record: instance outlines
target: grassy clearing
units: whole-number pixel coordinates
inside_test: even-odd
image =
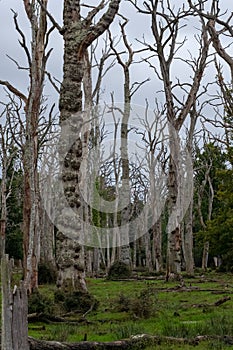
[[[177,287],[178,283],[174,282],[165,283],[163,280],[143,281],[107,281],[103,279],[87,279],[89,292],[94,295],[99,302],[98,310],[90,312],[86,317],[84,322],[76,324],[47,324],[43,325],[38,323],[29,324],[29,335],[41,339],[74,342],[83,340],[96,341],[113,341],[144,333],[154,335],[190,338],[200,335],[217,335],[221,336],[228,335],[233,336],[233,299],[219,306],[212,306],[216,301],[227,295],[231,296],[233,292],[233,274],[211,274],[204,277],[192,279],[185,279],[186,290]],[[233,348],[217,340],[199,343],[198,349],[229,349]],[[192,345],[167,345],[163,343],[160,347],[156,345],[156,349],[194,349]],[[40,292],[50,297],[51,303],[54,290],[54,286],[41,286]],[[147,308],[150,312],[140,317],[139,308]],[[147,350],[154,349],[154,347],[148,347]]]

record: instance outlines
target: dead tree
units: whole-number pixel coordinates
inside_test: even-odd
[[[131,261],[130,253],[128,224],[130,213],[130,195],[129,190],[130,186],[129,175],[129,170],[128,139],[128,126],[130,115],[130,104],[131,100],[130,83],[130,75],[129,70],[133,60],[133,51],[131,47],[128,42],[125,30],[125,25],[126,27],[128,21],[126,19],[123,24],[120,24],[122,38],[127,51],[128,56],[126,61],[124,62],[121,58],[114,45],[110,32],[109,31],[110,42],[110,46],[114,53],[116,57],[117,61],[122,68],[124,73],[124,110],[122,111],[121,130],[121,144],[120,148],[121,152],[121,156],[122,176],[121,174],[122,185],[124,189],[122,192],[122,198],[118,200],[128,204],[121,210],[121,220],[120,224],[121,226],[120,230],[122,231],[124,226],[125,228],[121,235],[119,251],[119,256],[120,260],[129,265]]]
[[[223,144],[228,152],[230,149],[230,136],[232,128],[231,122],[233,105],[232,91],[233,83],[233,59],[230,50],[230,46],[232,42],[233,30],[232,23],[233,25],[233,17],[232,12],[224,11],[220,8],[218,0],[212,0],[212,11],[208,12],[204,7],[201,9],[190,0],[189,1],[190,5],[201,19],[205,19],[208,23],[206,28],[212,40],[212,44],[216,54],[215,61],[215,65],[217,73],[217,84],[219,88],[218,96],[215,97],[215,108],[216,116],[214,120],[204,118],[206,122],[211,124],[216,128],[220,128],[224,130],[224,137],[217,139],[216,135],[212,135],[215,140]],[[230,155],[229,161],[232,166],[233,162],[232,157]],[[223,65],[227,68],[224,75],[223,69]],[[217,111],[217,106],[224,107],[218,110]]]
[[[149,188],[147,196],[147,200],[150,204],[150,210],[147,214],[146,221],[151,221],[148,231],[145,238],[148,246],[151,245],[151,249],[146,248],[147,255],[145,260],[148,261],[148,268],[152,265],[151,261],[153,256],[154,266],[157,272],[162,271],[162,242],[161,221],[161,217],[165,204],[167,194],[165,176],[166,178],[168,160],[167,151],[166,120],[162,114],[158,110],[148,113],[148,102],[145,109],[145,115],[140,120],[141,127],[142,131],[136,132],[141,135],[141,143],[143,144],[144,152],[144,166],[143,171],[148,177]],[[152,238],[150,243],[150,233]]]
[[[169,277],[170,273],[179,274],[181,270],[181,232],[180,225],[183,214],[181,214],[182,209],[178,203],[183,190],[180,186],[179,179],[182,166],[180,156],[181,152],[180,147],[179,132],[184,124],[196,99],[205,68],[206,68],[210,41],[207,34],[205,20],[201,21],[201,33],[198,39],[199,47],[199,54],[197,58],[191,57],[191,60],[185,61],[177,54],[180,48],[184,46],[186,39],[179,43],[178,37],[181,30],[185,25],[183,20],[193,16],[194,12],[190,7],[183,6],[173,10],[171,2],[167,2],[166,7],[158,0],[144,2],[144,8],[140,7],[132,1],[131,1],[139,12],[149,16],[151,20],[151,27],[153,36],[155,40],[155,45],[151,45],[145,42],[142,43],[152,51],[152,57],[146,60],[153,69],[157,76],[162,82],[164,95],[166,103],[166,115],[169,126],[170,133],[169,137],[170,141],[170,151],[171,153],[169,171],[169,211],[168,234],[167,267],[167,276]],[[192,79],[190,83],[182,83],[179,77],[175,83],[172,74],[171,69],[175,58],[179,58],[182,62],[191,64],[192,74]],[[157,57],[159,65],[159,70],[153,62],[153,57]],[[177,88],[182,92],[182,97],[180,97]]]
[[[10,178],[8,178],[7,174],[13,160],[16,154],[17,149],[13,147],[13,139],[11,134],[11,130],[9,124],[9,120],[6,116],[6,111],[10,106],[6,106],[2,113],[0,117],[0,123],[2,118],[4,122],[0,124],[0,156],[1,174],[0,197],[0,237],[1,241],[0,246],[0,257],[3,257],[5,253],[5,239],[7,219],[7,201],[11,193],[11,185],[14,177],[14,173],[12,173]]]
[[[213,183],[213,177],[212,175],[216,165],[214,163],[216,149],[214,153],[212,147],[208,147],[208,145],[211,145],[210,136],[206,129],[203,136],[202,145],[203,150],[204,148],[203,154],[200,158],[197,163],[197,169],[195,169],[196,174],[195,178],[196,186],[196,192],[197,200],[196,207],[200,224],[203,231],[205,231],[207,227],[207,223],[211,220],[212,216],[213,206],[215,193]],[[206,270],[208,266],[209,244],[208,240],[204,242],[202,261],[202,266],[203,270]],[[203,204],[206,200],[207,204],[207,215],[205,216],[203,212]],[[202,154],[202,152],[196,149],[197,152]]]
[[[26,38],[19,26],[17,18],[17,13],[14,13],[14,21],[16,30],[21,38],[20,43],[26,55],[28,66],[30,83],[27,96],[9,83],[5,81],[0,81],[1,84],[6,86],[8,90],[20,99],[24,105],[24,110],[26,119],[25,132],[25,143],[22,149],[23,153],[24,187],[23,221],[24,263],[24,279],[26,288],[30,292],[38,286],[38,264],[40,252],[39,215],[38,216],[39,202],[38,172],[37,168],[38,162],[38,150],[39,146],[38,133],[39,116],[41,112],[42,98],[42,94],[44,86],[45,70],[47,61],[51,52],[51,48],[47,53],[46,51],[49,36],[54,28],[53,25],[48,31],[46,15],[47,0],[42,0],[43,8],[40,8],[36,0],[29,1],[25,0],[23,2],[26,14],[31,26],[31,48],[28,47]]]
[[[120,149],[121,153],[120,157],[121,169],[121,178],[123,191],[121,191],[121,198],[119,198],[119,202],[129,203],[121,211],[121,220],[120,224],[121,226],[120,230],[122,231],[119,252],[120,259],[127,264],[131,263],[129,240],[129,223],[131,212],[130,177],[129,154],[128,147],[129,123],[131,115],[131,102],[133,96],[143,84],[150,79],[146,79],[140,83],[137,82],[131,83],[130,71],[135,55],[142,51],[134,51],[127,37],[126,28],[125,30],[128,20],[122,16],[124,22],[120,24],[121,36],[126,52],[126,58],[116,49],[114,41],[109,30],[110,47],[114,54],[119,65],[122,67],[124,80],[124,84],[123,101],[124,99],[120,129],[120,134],[121,138],[120,143]]]
[[[226,43],[224,47],[224,38],[222,37],[227,37],[232,38],[233,34],[232,22],[233,16],[232,12],[228,14],[228,12],[223,13],[219,5],[219,0],[213,0],[212,3],[211,12],[205,10],[204,5],[201,9],[198,5],[194,4],[192,0],[188,0],[189,4],[196,14],[200,17],[202,21],[205,20],[207,21],[206,28],[212,40],[212,44],[218,56],[222,58],[228,66],[230,70],[231,82],[231,86],[233,83],[233,61],[232,57],[230,53],[228,53],[227,45]]]

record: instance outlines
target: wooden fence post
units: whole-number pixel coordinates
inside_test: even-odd
[[[2,257],[1,265],[2,291],[2,329],[1,346],[1,350],[29,350],[28,336],[27,313],[28,309],[27,296],[27,292],[25,287],[22,281],[21,281],[19,286],[15,286],[12,292],[11,283],[11,265],[9,261],[9,256],[4,254]]]

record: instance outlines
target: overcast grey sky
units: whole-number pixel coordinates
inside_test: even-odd
[[[18,14],[18,20],[22,29],[26,34],[27,38],[30,38],[30,31],[30,25],[25,15],[23,5],[23,0],[0,0],[0,63],[0,79],[9,81],[19,89],[26,92],[28,81],[27,72],[24,70],[18,70],[15,64],[7,58],[7,54],[18,61],[19,65],[23,67],[27,64],[24,53],[18,42],[19,37],[15,30],[13,22],[13,14],[10,9],[14,9]],[[134,48],[142,47],[137,40],[143,40],[143,35],[147,41],[153,43],[150,26],[150,16],[139,14],[127,0],[123,0],[121,6],[120,10],[123,15],[130,19],[127,29],[129,40]],[[145,85],[135,97],[135,103],[144,104],[145,98],[152,102],[155,97],[162,100],[162,95],[156,92],[161,89],[161,85],[153,71],[145,64],[135,64],[132,68],[131,80],[140,82],[150,76],[151,81]],[[58,79],[62,80],[62,58],[63,54],[62,49],[63,44],[61,36],[54,31],[50,45],[54,50],[48,62],[48,71]],[[104,98],[108,98],[111,91],[115,91],[116,100],[121,103],[123,88],[122,83],[123,81],[122,68],[117,65],[113,70],[109,72],[104,81],[103,87],[105,92]],[[197,46],[193,35],[197,32],[198,21],[188,21],[186,28],[181,33],[180,39],[187,37],[187,42],[180,52],[182,58],[189,58],[189,51],[195,56],[197,53]],[[181,79],[188,81],[192,72],[183,62],[177,60],[172,66],[173,72],[173,77],[177,76]],[[49,8],[58,22],[62,25],[62,0],[48,0]],[[233,11],[233,0],[220,0],[220,6],[223,10]],[[58,99],[56,94],[48,84],[45,91],[53,99]],[[119,33],[118,23],[121,18],[117,17],[112,27],[115,36]],[[213,69],[207,69],[205,74],[207,81],[209,77],[214,78],[214,73]],[[136,62],[146,53],[134,56]],[[2,87],[0,87],[0,97],[3,98],[4,94]],[[96,4],[100,1],[94,0],[87,2],[90,4]],[[174,3],[178,6],[183,0],[176,0]],[[123,47],[119,44],[119,51]],[[231,54],[233,49],[228,49]],[[228,77],[228,71],[226,70],[227,79]],[[30,46],[30,39],[27,40]],[[142,0],[137,3],[142,4]],[[209,0],[210,5],[212,0]]]

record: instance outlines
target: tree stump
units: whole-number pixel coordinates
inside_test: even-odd
[[[3,255],[1,264],[2,280],[2,326],[1,349],[4,350],[29,350],[28,336],[27,313],[28,309],[27,296],[27,292],[25,287],[22,281],[21,281],[19,286],[14,286],[12,291],[11,284],[11,266],[8,255]]]

